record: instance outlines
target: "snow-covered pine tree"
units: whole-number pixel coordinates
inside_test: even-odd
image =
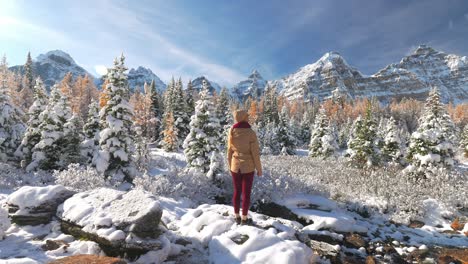
[[[24,113],[18,108],[14,106],[9,95],[9,89],[7,86],[7,79],[2,79],[0,82],[0,160],[5,160],[13,158],[13,154],[20,144],[25,130],[25,126],[22,120]]]
[[[377,165],[380,163],[380,151],[377,145],[378,144],[377,135],[377,124],[372,114],[372,107],[370,103],[367,108],[365,117],[363,118],[360,117],[355,121],[352,133],[350,139],[348,143],[347,156],[351,162],[356,163],[353,165],[359,166],[363,165],[369,167]]]
[[[40,142],[41,136],[41,132],[39,126],[42,121],[41,113],[46,109],[48,101],[47,93],[46,92],[45,87],[41,79],[39,77],[36,79],[36,83],[34,87],[34,101],[29,110],[27,114],[28,118],[26,125],[26,131],[18,148],[15,152],[15,156],[21,159],[21,166],[24,168],[31,162],[32,158],[32,150],[36,144]]]
[[[279,143],[278,136],[278,132],[279,128],[273,123],[267,123],[266,126],[258,131],[259,133],[258,135],[260,140],[259,141],[262,154],[269,155],[278,155],[281,151],[281,147]]]
[[[32,104],[34,82],[33,63],[30,52],[28,52],[27,58],[26,62],[24,66],[24,72],[22,84],[22,88],[20,92],[20,95],[22,103],[22,108],[24,109],[28,109]]]
[[[170,113],[165,113],[165,118],[164,116],[163,124],[164,130],[161,131],[162,137],[161,143],[160,143],[162,147],[165,151],[170,152],[177,151],[179,145],[178,141],[177,130],[175,127],[174,122],[175,124],[174,118],[172,112],[168,112]]]
[[[92,164],[93,158],[96,157],[99,150],[99,138],[100,128],[99,109],[97,101],[92,101],[89,107],[89,110],[87,120],[83,127],[84,140],[81,143],[81,153],[83,157],[87,164]]]
[[[174,115],[175,125],[178,132],[179,142],[183,142],[189,132],[189,128],[190,118],[189,113],[191,110],[187,107],[183,91],[182,82],[180,78],[175,84],[173,92],[172,94],[173,98],[171,98],[173,115]]]
[[[65,124],[72,116],[70,106],[67,97],[62,94],[58,86],[54,85],[51,89],[51,94],[46,108],[40,115],[41,122],[38,128],[41,136],[39,142],[33,147],[32,160],[26,168],[27,171],[31,171],[36,169],[49,170],[61,169],[65,167],[61,160],[61,156],[64,155],[66,141],[64,135],[64,128]]]
[[[217,99],[216,104],[216,114],[223,131],[222,134],[222,144],[221,142],[223,149],[226,145],[226,142],[228,133],[231,126],[229,119],[232,115],[229,107],[230,107],[229,97],[227,89],[224,87],[221,91],[221,92]]]
[[[311,125],[312,127],[310,120],[311,120],[310,116],[310,112],[307,110],[305,111],[304,111],[302,119],[299,125],[300,129],[299,139],[301,143],[301,145],[305,145],[308,142],[310,142],[311,134]]]
[[[269,123],[273,123],[277,124],[279,120],[278,106],[276,88],[267,84],[267,86],[265,89],[263,104],[263,115],[262,120],[265,124],[265,125]]]
[[[148,165],[150,160],[148,146],[147,139],[143,136],[143,132],[142,128],[138,125],[134,123],[134,127],[133,132],[134,130],[136,135],[135,138],[135,161],[137,169],[141,171],[145,171],[148,169]]]
[[[382,156],[385,161],[397,164],[402,164],[403,154],[402,147],[403,149],[403,142],[400,133],[400,131],[394,118],[390,116],[390,119],[386,120],[386,125],[384,130],[383,137]]]
[[[114,182],[131,182],[135,173],[135,169],[131,154],[134,148],[134,141],[131,130],[132,122],[133,110],[129,103],[129,91],[127,77],[126,73],[125,58],[122,53],[121,57],[114,60],[114,66],[109,69],[106,77],[108,81],[107,89],[109,93],[109,99],[104,107],[100,111],[101,120],[103,120],[99,143],[100,147],[98,155],[94,162],[94,164],[98,172],[103,173]]]
[[[338,147],[334,133],[333,129],[327,116],[324,108],[321,108],[316,118],[313,126],[311,132],[311,138],[309,146],[309,156],[314,157],[321,157],[325,158],[334,155],[338,149]]]
[[[295,153],[295,142],[291,129],[289,126],[288,118],[289,119],[286,106],[283,106],[281,113],[279,117],[277,136],[279,145],[280,147],[280,154],[283,155],[294,155]]]
[[[83,158],[81,154],[81,144],[83,137],[81,131],[82,123],[80,118],[78,114],[73,114],[71,118],[64,124],[64,133],[62,141],[62,155],[60,155],[60,167],[65,168],[70,164],[75,163],[83,163]]]
[[[185,95],[186,101],[187,113],[190,115],[188,116],[192,116],[195,110],[196,91],[195,90],[191,81],[190,79],[188,83],[187,82],[187,87],[185,91]]]
[[[160,133],[163,114],[163,110],[162,99],[158,91],[154,81],[153,79],[149,87],[149,94],[151,101],[151,110],[152,108],[153,115],[156,119],[154,135],[150,136],[154,141],[158,141]]]
[[[468,123],[463,129],[462,133],[461,134],[460,143],[460,147],[463,152],[465,157],[468,158]]]
[[[207,173],[210,169],[211,158],[212,152],[220,152],[220,141],[222,137],[221,133],[222,129],[216,114],[216,110],[215,105],[209,91],[207,82],[203,80],[202,89],[200,93],[200,99],[196,102],[195,113],[191,118],[190,127],[190,132],[185,140],[183,145],[188,167],[190,169],[204,173]]]
[[[408,159],[410,166],[406,171],[420,176],[424,176],[429,173],[436,173],[437,169],[442,168],[449,168],[453,166],[454,162],[454,148],[452,140],[454,131],[454,125],[444,106],[440,101],[440,96],[438,88],[432,89],[426,102],[424,112],[419,121],[419,126],[417,131],[413,132],[411,136],[408,152]]]

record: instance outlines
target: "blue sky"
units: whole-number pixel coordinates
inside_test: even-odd
[[[59,49],[66,51],[81,65],[95,75],[104,66],[110,66],[114,58],[123,51],[129,67],[143,66],[151,68],[165,82],[172,76],[181,76],[185,80],[202,75],[223,85],[230,86],[245,78],[253,69],[257,69],[267,79],[279,78],[295,71],[300,67],[316,61],[327,51],[339,51],[347,61],[365,74],[373,74],[389,63],[397,62],[421,43],[425,43],[443,51],[468,56],[468,0],[435,0],[405,1],[395,0],[327,1],[291,0],[252,1],[242,0],[159,1],[143,0],[136,1],[86,0],[75,1],[43,0],[0,0],[0,54],[6,53],[10,65],[23,64],[28,50],[35,57],[50,50]]]

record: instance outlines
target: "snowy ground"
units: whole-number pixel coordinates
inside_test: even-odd
[[[273,199],[277,204],[285,206],[302,219],[301,223],[281,218],[276,218],[252,212],[250,215],[254,221],[253,226],[240,226],[235,224],[232,213],[234,209],[229,205],[201,203],[188,197],[159,197],[160,205],[163,209],[162,220],[168,228],[166,236],[170,244],[169,256],[165,263],[299,263],[317,262],[321,259],[298,237],[305,236],[325,236],[337,242],[334,247],[338,250],[366,257],[366,249],[346,246],[341,243],[348,234],[354,233],[367,238],[377,251],[386,243],[391,243],[400,255],[407,255],[416,250],[425,251],[435,246],[452,247],[468,247],[468,237],[462,233],[468,232],[468,224],[462,231],[454,232],[450,226],[451,220],[447,219],[445,209],[435,200],[427,199],[425,206],[429,212],[423,220],[424,225],[416,228],[411,228],[405,225],[391,223],[385,214],[361,215],[341,203],[316,193],[289,193],[284,197]],[[6,238],[0,241],[0,263],[43,263],[60,257],[78,254],[103,254],[98,245],[94,242],[77,240],[60,232],[58,221],[45,225],[20,227],[13,224],[6,232]],[[158,177],[179,170],[186,165],[182,153],[167,153],[157,150],[152,150],[152,167],[148,170],[149,177]],[[69,245],[55,250],[45,251],[41,248],[47,239],[61,240]],[[151,252],[139,259],[136,263],[148,263],[156,258],[155,253]],[[0,191],[0,205],[4,203],[12,189],[5,188]],[[466,172],[468,165],[465,161],[461,166]],[[299,151],[301,155],[306,155],[306,151]]]

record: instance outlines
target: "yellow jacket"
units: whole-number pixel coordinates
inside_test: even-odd
[[[231,128],[228,136],[227,151],[227,155],[229,167],[232,172],[250,173],[256,170],[258,175],[262,173],[262,168],[260,160],[260,152],[258,140],[255,132],[250,128]],[[248,122],[248,115],[246,111],[242,110],[239,110],[234,113],[234,118],[237,123],[242,122]]]

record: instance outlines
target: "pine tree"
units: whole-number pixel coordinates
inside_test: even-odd
[[[62,146],[63,151],[60,157],[60,166],[65,169],[69,164],[76,163],[83,163],[83,158],[81,154],[81,143],[83,139],[80,128],[82,127],[80,117],[75,113],[64,125],[64,134]]]
[[[61,159],[64,154],[66,143],[64,132],[65,123],[70,119],[72,115],[68,100],[65,95],[62,94],[58,86],[54,85],[51,90],[51,94],[46,108],[40,115],[41,122],[38,128],[41,136],[39,142],[34,146],[32,156],[32,161],[26,168],[27,171],[31,171],[37,169],[47,170],[62,169],[66,166]]]
[[[177,150],[179,145],[177,131],[174,124],[174,118],[172,112],[166,113],[163,121],[164,129],[162,132],[162,138],[161,145],[164,150],[168,152],[172,152]]]
[[[402,142],[400,131],[398,127],[396,122],[392,116],[390,119],[386,120],[386,125],[384,130],[383,137],[382,156],[387,162],[391,162],[397,164],[402,164],[403,153],[402,150],[402,146],[403,140]]]
[[[186,105],[185,97],[183,91],[182,82],[180,78],[175,84],[173,92],[172,94],[173,98],[171,99],[172,103],[172,109],[175,121],[175,125],[178,132],[179,142],[181,142],[185,139],[189,132],[189,127],[190,117],[188,111],[190,111]]]
[[[265,91],[263,103],[263,122],[266,124],[270,123],[274,123],[276,124],[279,122],[278,105],[277,97],[276,88],[269,85],[265,88]]]
[[[24,66],[24,73],[22,89],[21,88],[20,94],[22,101],[22,108],[24,109],[28,109],[32,104],[33,93],[33,89],[34,83],[33,84],[34,77],[33,68],[33,64],[30,52],[28,52],[27,59],[27,60]]]
[[[364,165],[368,167],[378,165],[380,162],[380,151],[377,145],[378,144],[377,135],[377,124],[372,115],[372,106],[369,104],[367,108],[366,115],[363,120],[360,116],[355,122],[353,130],[348,145],[347,155],[352,163],[353,161],[355,166],[360,166]]]
[[[34,101],[29,110],[27,116],[28,116],[28,120],[26,124],[27,128],[20,145],[14,154],[22,160],[21,163],[22,167],[26,167],[27,165],[31,163],[32,157],[32,151],[35,145],[40,142],[41,134],[41,130],[38,128],[42,121],[41,113],[46,109],[48,101],[46,90],[42,80],[38,77],[36,80],[36,84],[34,88]]]
[[[465,157],[468,158],[468,123],[463,129],[460,140],[460,147],[463,152]]]
[[[223,148],[226,144],[227,138],[231,124],[229,118],[233,116],[232,115],[229,107],[230,105],[228,92],[226,88],[223,88],[216,102],[216,110],[217,118],[219,119],[220,125],[222,128],[222,139],[223,139],[221,144]]]
[[[311,134],[311,126],[312,126],[310,122],[311,118],[310,117],[310,112],[306,110],[307,111],[304,111],[302,119],[299,125],[300,128],[299,139],[301,145],[305,145],[308,142],[310,142]]]
[[[454,150],[452,138],[455,131],[453,123],[445,108],[440,101],[440,95],[438,89],[433,89],[430,93],[425,106],[424,112],[419,121],[420,125],[416,132],[411,135],[408,153],[408,159],[411,165],[408,171],[424,177],[427,173],[434,173],[439,168],[449,168],[453,166],[454,162]]]
[[[20,144],[23,135],[25,130],[25,126],[23,122],[22,123],[23,112],[15,106],[13,104],[9,95],[9,89],[7,86],[7,79],[2,79],[0,83],[0,160],[5,160],[13,158],[13,154]]]
[[[134,130],[136,135],[135,138],[135,161],[137,169],[141,171],[146,171],[148,168],[148,166],[150,159],[147,140],[146,139],[143,135],[143,131],[139,125],[135,124],[134,125]]]
[[[321,157],[325,158],[334,155],[338,148],[335,135],[333,129],[327,116],[324,108],[321,108],[318,115],[315,120],[311,133],[311,138],[309,146],[309,155],[312,157]]]
[[[282,109],[280,117],[279,115],[278,132],[278,139],[281,151],[280,153],[283,155],[294,155],[295,153],[295,145],[294,138],[292,134],[291,129],[288,124],[289,124],[288,119],[287,109],[285,106]]]
[[[131,133],[133,110],[129,103],[129,91],[126,72],[125,59],[122,53],[121,57],[115,59],[113,68],[110,68],[106,77],[108,81],[107,90],[109,93],[109,99],[106,105],[101,109],[100,114],[101,120],[103,120],[99,143],[100,147],[99,153],[94,163],[98,172],[103,173],[114,182],[131,182],[135,172],[131,154],[133,150],[134,141]]]
[[[196,92],[190,79],[189,82],[187,84],[186,93],[185,91],[186,104],[188,111],[186,112],[190,115],[188,116],[192,116],[195,110],[195,106]]]
[[[195,113],[191,118],[190,127],[190,132],[185,140],[183,145],[188,167],[200,172],[207,173],[210,169],[210,163],[212,152],[220,152],[220,145],[219,143],[222,136],[220,133],[221,129],[219,121],[216,115],[215,106],[212,97],[209,92],[207,82],[203,81],[203,87],[200,95],[200,99],[196,102]]]
[[[162,99],[158,91],[154,80],[152,80],[147,94],[149,94],[152,106],[151,107],[153,114],[153,115],[156,119],[155,129],[154,133],[151,137],[154,141],[158,141],[161,128],[161,122],[163,115],[163,110]]]
[[[92,101],[89,107],[89,110],[87,120],[83,127],[84,140],[81,143],[81,154],[83,157],[87,164],[92,164],[93,159],[96,157],[99,150],[99,140],[100,126],[99,109],[98,105],[96,101]]]

